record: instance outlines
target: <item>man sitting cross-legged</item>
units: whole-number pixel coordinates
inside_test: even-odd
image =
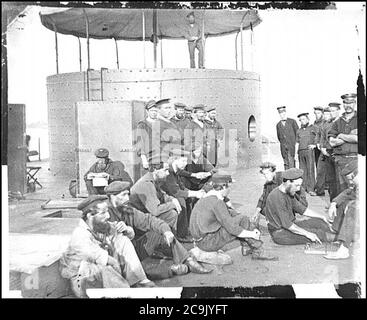
[[[193,258],[176,238],[172,232],[170,227],[167,223],[160,219],[155,217],[151,214],[142,212],[133,207],[129,203],[130,185],[126,182],[114,182],[105,188],[106,193],[109,199],[108,204],[108,209],[110,213],[110,221],[115,222],[118,230],[122,232],[129,232],[129,228],[133,228],[135,237],[133,241],[137,252],[140,259],[143,260],[153,254],[157,248],[161,246],[165,252],[170,251],[169,255],[173,257],[174,266],[171,269],[173,274],[182,274],[190,271],[196,273],[208,273],[212,271],[203,267]]]
[[[86,288],[124,288],[132,286],[141,287],[155,287],[154,283],[148,280],[134,247],[129,238],[121,233],[113,226],[108,222],[109,216],[108,208],[105,195],[94,195],[82,202],[77,208],[83,212],[82,218],[78,226],[73,232],[68,248],[60,260],[61,266],[61,274],[63,277],[71,280],[72,290],[77,297],[87,297],[86,292]]]
[[[283,245],[290,245],[305,244],[309,242],[333,241],[335,236],[332,232],[331,226],[328,222],[326,217],[306,207],[294,198],[295,193],[300,190],[302,183],[303,170],[294,168],[283,171],[283,183],[272,191],[267,198],[265,208],[265,214],[268,221],[268,229],[273,241],[278,244]],[[300,221],[296,221],[296,213],[311,217],[311,219]]]
[[[266,255],[262,247],[263,242],[259,239],[260,233],[245,215],[240,214],[226,205],[224,198],[229,194],[230,188],[231,176],[215,173],[211,179],[206,185],[206,189],[209,190],[205,196],[198,201],[193,210],[190,221],[190,231],[195,240],[197,246],[204,251],[216,251],[221,249],[227,244],[235,240],[239,240],[242,247],[242,254],[245,255],[251,254],[253,259],[270,260],[277,260],[277,257]]]

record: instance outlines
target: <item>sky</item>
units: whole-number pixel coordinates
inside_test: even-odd
[[[276,106],[287,105],[290,118],[302,112],[312,112],[314,106],[325,106],[330,102],[341,102],[340,97],[344,93],[355,92],[358,69],[357,53],[359,48],[362,59],[362,70],[365,71],[365,6],[364,2],[341,3],[337,2],[337,10],[260,10],[261,24],[254,29],[253,47],[250,43],[250,32],[244,32],[244,70],[258,72],[261,79],[261,107],[262,115],[261,128],[263,136],[276,137],[275,125],[278,120]],[[28,7],[26,16],[11,25],[8,31],[8,51],[9,103],[26,103],[26,121],[28,128],[40,122],[47,124],[47,102],[46,77],[56,73],[54,33],[43,26],[40,21],[39,14],[40,6]],[[205,60],[207,69],[235,69],[235,35],[221,37],[209,38],[206,42]],[[76,37],[59,34],[59,73],[79,72],[79,62],[78,41]],[[164,68],[186,68],[190,66],[186,40],[162,40]],[[103,67],[116,69],[115,45],[113,40],[92,40],[90,44],[91,56],[91,68],[98,69]],[[141,42],[118,41],[120,64],[120,68],[143,68],[143,46]],[[151,42],[146,42],[146,67],[153,68],[153,48]],[[86,41],[82,38],[83,70],[86,70]],[[356,32],[355,25],[359,27],[359,38]]]

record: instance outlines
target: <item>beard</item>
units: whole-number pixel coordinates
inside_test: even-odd
[[[285,190],[287,194],[293,197],[295,195],[295,191],[292,190],[292,186],[287,186]]]
[[[97,166],[99,170],[103,170],[102,171],[106,169],[107,165],[105,164],[100,164]]]
[[[93,218],[93,223],[92,221],[93,226],[93,230],[98,233],[108,234],[111,228],[110,224],[107,222],[99,222],[94,219]]]

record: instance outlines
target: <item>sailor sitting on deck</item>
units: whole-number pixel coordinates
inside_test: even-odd
[[[114,181],[126,181],[132,184],[133,182],[131,178],[128,173],[124,170],[125,168],[122,162],[118,161],[112,161],[109,157],[109,151],[104,148],[100,148],[95,151],[95,155],[97,158],[97,162],[93,164],[83,177],[85,181],[88,193],[88,195],[105,194],[104,187]]]
[[[263,191],[258,201],[255,214],[251,219],[254,224],[258,227],[259,226],[259,222],[261,215],[265,217],[265,206],[267,198],[271,191],[277,187],[282,184],[282,172],[276,172],[276,165],[270,162],[265,162],[260,165],[260,172],[266,180],[263,189]],[[295,200],[299,201],[301,205],[308,206],[308,203],[305,189],[301,186],[299,191],[296,191],[294,198]]]
[[[345,166],[341,173],[349,183],[349,188],[340,193],[333,201],[329,209],[329,216],[333,221],[332,228],[337,232],[336,239],[340,244],[339,249],[335,252],[330,253],[324,257],[327,259],[345,259],[349,257],[349,250],[353,241],[358,237],[359,222],[358,199],[357,197],[359,184],[358,179],[358,160],[353,160]]]
[[[190,232],[196,241],[196,245],[201,249],[205,251],[216,251],[221,249],[227,244],[235,240],[239,240],[242,248],[242,255],[251,255],[252,259],[263,260],[278,260],[278,258],[270,255],[266,255],[262,247],[263,242],[260,239],[260,231],[252,224],[247,216],[241,214],[230,208],[225,204],[224,199],[229,193],[230,189],[231,176],[218,173],[215,173],[206,187],[207,189],[211,185],[212,189],[208,191],[206,195],[198,201],[193,209],[190,221]]]
[[[283,245],[290,245],[305,244],[311,242],[316,242],[321,243],[321,240],[326,242],[333,241],[335,236],[332,232],[331,226],[326,217],[308,208],[294,199],[295,193],[300,190],[302,182],[303,170],[295,168],[290,168],[282,173],[283,183],[272,191],[267,198],[265,206],[265,213],[268,224],[268,229],[273,241],[278,244]],[[309,217],[311,219],[300,221],[296,220],[296,213]]]
[[[148,280],[134,247],[128,236],[123,235],[116,226],[107,221],[110,217],[106,200],[107,197],[102,195],[94,195],[83,201],[77,208],[83,212],[83,215],[78,226],[73,232],[68,248],[60,260],[61,268],[61,274],[63,277],[71,280],[72,290],[77,297],[87,297],[86,292],[86,288],[127,288],[131,286],[140,287],[156,287],[152,281]],[[127,234],[131,236],[131,231]]]
[[[162,263],[153,270],[148,267],[146,271],[150,277],[159,278],[165,278],[175,275],[184,274],[190,271],[196,273],[208,273],[212,271],[203,267],[192,257],[172,233],[171,228],[166,222],[150,214],[138,210],[129,204],[130,187],[129,183],[116,181],[105,188],[109,199],[108,204],[108,208],[110,215],[110,221],[118,223],[122,230],[129,228],[133,228],[136,235],[133,243],[140,259],[143,260],[155,253],[164,253],[173,258],[173,262],[170,262],[169,265]]]

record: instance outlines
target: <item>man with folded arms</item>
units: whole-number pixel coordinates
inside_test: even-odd
[[[268,229],[273,241],[278,244],[283,245],[290,245],[305,244],[310,242],[333,241],[335,237],[326,217],[302,205],[299,201],[295,201],[294,196],[296,192],[300,190],[302,184],[303,170],[295,168],[291,168],[283,172],[283,183],[272,191],[269,195],[266,201],[265,214],[268,221]],[[296,213],[310,217],[310,219],[301,221],[296,220]]]
[[[356,94],[347,94],[340,96],[343,100],[343,105],[345,112],[339,118],[334,121],[328,133],[329,142],[333,150],[333,155],[336,167],[336,173],[338,181],[338,194],[348,188],[348,183],[342,175],[341,172],[346,165],[357,158],[358,154],[358,124],[356,108]]]

